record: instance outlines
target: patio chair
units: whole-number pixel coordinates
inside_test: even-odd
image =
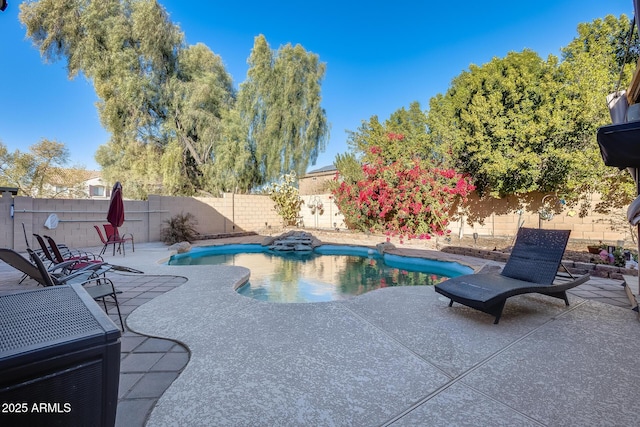
[[[557,275],[570,234],[570,230],[551,230],[520,228],[510,256],[503,270],[499,273],[484,273],[459,276],[435,285],[434,290],[450,299],[450,307],[456,302],[486,313],[495,316],[494,324],[498,324],[507,299],[513,296],[528,293],[538,293],[565,300],[565,305],[569,305],[566,291],[589,280],[588,274],[575,278],[563,267],[567,274]]]
[[[22,271],[28,274],[37,281],[44,286],[52,286],[76,283],[80,283],[88,294],[96,301],[101,300],[107,313],[106,297],[111,297],[115,304],[123,333],[125,330],[117,297],[117,292],[112,281],[104,276],[99,276],[100,272],[91,270],[86,270],[77,271],[68,275],[60,276],[51,275],[47,270],[43,262],[32,250],[28,249],[29,254],[36,265],[35,271],[33,271],[33,265],[17,253],[9,249],[0,249],[0,258],[15,268],[19,269],[23,268],[30,272]],[[5,260],[7,257],[11,262]]]
[[[43,286],[48,286],[71,283],[80,283],[91,277],[97,276],[110,268],[107,264],[100,266],[94,266],[69,273],[67,270],[61,269],[54,271],[53,269],[44,267],[48,274],[50,280],[40,272],[35,263],[35,257],[44,266],[44,263],[32,249],[27,249],[33,261],[33,263],[23,257],[18,253],[10,249],[0,248],[0,259],[17,270],[21,271],[24,275],[33,279],[39,284]]]
[[[41,248],[40,251],[34,251],[47,266],[47,269],[51,272],[58,270],[67,273],[76,270],[86,268],[88,264],[84,261],[90,259],[82,255],[69,256],[65,257],[61,255],[59,248],[56,246],[59,255],[57,258],[50,246],[46,244],[44,238],[35,233],[33,234]],[[77,264],[81,261],[85,262],[82,264]]]
[[[35,251],[28,246],[27,250],[32,250],[44,263],[48,263],[47,266],[47,271],[52,272],[59,270],[63,273],[68,273],[73,270],[72,265],[76,264],[79,260],[75,258],[71,259],[62,259],[60,260],[56,259],[49,247],[45,242],[43,238],[39,235],[34,233],[33,235],[38,242],[41,248],[38,252]]]
[[[31,249],[30,243],[28,238],[27,235],[26,228],[24,222],[20,223],[22,224],[23,233],[27,249]],[[41,259],[45,256],[44,255],[41,249],[39,250],[35,249],[34,251]],[[23,274],[19,283],[20,285],[26,278],[30,277],[26,274]]]
[[[78,253],[73,255],[67,252],[66,256],[62,254],[58,246],[53,238],[45,235],[44,238],[46,238],[49,244],[51,251],[48,255],[53,255],[53,263],[61,263],[71,261],[76,261],[66,268],[73,271],[87,268],[92,265],[101,265],[105,263],[101,257],[97,258],[92,254],[76,252]],[[38,237],[39,242],[42,237]]]
[[[62,258],[67,259],[85,259],[98,260],[103,261],[102,257],[94,254],[88,251],[75,248],[71,248],[63,243],[56,242],[51,236],[43,235],[43,236],[49,243],[49,247],[52,253],[55,253],[56,248]]]
[[[102,256],[106,251],[106,250],[109,245],[113,245],[113,255],[115,256],[116,249],[116,245],[118,245],[118,251],[119,253],[125,240],[118,239],[113,236],[109,239],[105,239],[105,238],[100,228],[96,225],[93,225],[100,239],[103,244],[103,247],[100,253]],[[124,250],[123,253],[124,256]]]
[[[26,246],[28,249],[32,249],[30,245],[30,242],[27,235],[26,228],[26,227],[23,221],[21,224],[22,226],[24,238],[25,240]],[[42,258],[44,255],[42,252],[42,250],[34,249],[34,252],[39,256]]]
[[[130,241],[132,245],[132,251],[135,252],[134,239],[132,233],[126,233],[120,236],[118,229],[111,224],[103,224],[103,226],[107,240],[112,240],[121,241],[123,255],[125,255],[124,250],[124,246],[127,241]],[[115,244],[114,247],[115,250]]]
[[[4,248],[0,248],[0,260],[23,273],[24,276],[29,277],[36,281],[39,284],[45,286],[50,286],[54,284],[44,278],[37,267],[28,260],[24,258],[18,253],[10,249]],[[33,253],[32,257],[38,257],[35,252],[31,250],[30,254]]]

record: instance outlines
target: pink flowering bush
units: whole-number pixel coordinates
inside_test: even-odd
[[[370,147],[368,158],[373,161],[362,166],[364,178],[354,183],[343,182],[332,191],[336,202],[348,226],[363,231],[382,232],[390,236],[399,236],[401,240],[405,237],[410,238],[428,239],[434,235],[443,235],[451,232],[447,228],[452,211],[458,202],[465,202],[469,194],[475,188],[468,178],[451,169],[443,169],[430,165],[425,160],[396,161],[390,164],[385,163],[379,147]],[[389,134],[388,138],[398,141],[403,139],[402,135]]]

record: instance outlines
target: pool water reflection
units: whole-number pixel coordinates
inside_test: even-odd
[[[261,301],[278,302],[320,302],[344,299],[384,287],[433,285],[447,278],[470,272],[470,269],[459,264],[386,255],[383,257],[369,248],[357,247],[321,246],[313,252],[301,253],[294,252],[274,253],[258,245],[227,245],[226,251],[220,247],[199,248],[188,253],[172,257],[168,264],[175,265],[217,264],[243,266],[251,270],[249,282],[238,289],[239,293]]]

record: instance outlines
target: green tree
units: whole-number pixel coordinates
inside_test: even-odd
[[[562,63],[553,55],[544,60],[533,51],[511,52],[504,58],[496,58],[481,66],[474,65],[454,79],[447,93],[431,99],[428,120],[430,137],[453,167],[472,176],[479,193],[496,197],[519,195],[533,191],[556,192],[573,205],[595,191],[620,196],[629,181],[627,176],[603,166],[596,140],[596,129],[611,122],[604,97],[615,89],[623,61],[633,64],[637,58],[637,40],[633,44],[630,55],[625,58],[623,52],[630,21],[624,16],[618,18],[608,16],[578,27],[578,35],[563,51]],[[629,65],[622,76],[621,87],[628,85],[633,67]]]
[[[101,2],[74,0],[60,3],[54,0],[21,3],[20,19],[27,28],[27,34],[47,61],[66,59],[70,79],[81,73],[92,82],[99,98],[98,109],[102,123],[111,134],[110,142],[99,150],[96,157],[107,179],[117,179],[127,185],[129,193],[144,197],[151,191],[161,190],[169,194],[193,194],[212,181],[204,178],[204,173],[212,170],[204,166],[213,162],[212,148],[216,139],[221,137],[221,117],[234,103],[234,93],[231,80],[220,58],[203,45],[186,46],[180,29],[170,21],[165,10],[155,0],[108,0]]]
[[[339,172],[339,181],[333,181],[330,185],[331,191],[336,191],[343,181],[352,186],[365,178],[362,169],[362,164],[383,161],[386,166],[398,161],[408,165],[416,159],[439,163],[442,157],[437,151],[437,146],[432,141],[428,134],[427,121],[427,115],[421,108],[419,102],[415,101],[410,104],[408,111],[403,107],[392,113],[388,119],[381,123],[376,115],[372,116],[368,121],[363,121],[358,130],[348,132],[347,144],[350,150],[346,153],[337,155],[334,162]],[[371,154],[374,146],[376,154]]]
[[[559,68],[565,84],[563,89],[565,97],[561,107],[567,112],[564,125],[568,130],[566,134],[566,151],[570,151],[574,162],[585,166],[570,177],[572,187],[585,198],[595,191],[603,194],[603,202],[596,208],[600,211],[606,212],[613,208],[626,206],[635,195],[636,191],[631,175],[616,168],[607,167],[603,164],[595,138],[599,126],[612,123],[604,100],[608,93],[624,89],[629,86],[638,58],[638,37],[636,32],[631,40],[631,44],[627,46],[630,27],[629,19],[624,15],[619,18],[609,15],[602,19],[597,19],[590,23],[580,24],[577,29],[578,35],[562,51],[562,62]]]
[[[238,109],[244,125],[247,130],[247,141],[238,141],[251,155],[248,164],[258,170],[249,174],[260,179],[254,185],[268,182],[291,170],[303,175],[310,162],[314,164],[320,151],[324,149],[329,130],[325,112],[320,104],[321,100],[320,91],[325,72],[325,64],[320,62],[316,54],[306,52],[301,45],[293,46],[289,44],[281,47],[275,52],[271,50],[264,36],[256,37],[252,51],[248,60],[249,68],[246,81],[241,84],[238,96]]]
[[[325,112],[320,105],[320,84],[326,68],[315,54],[308,53],[300,46],[287,45],[272,53],[263,35],[258,37],[249,61],[251,65],[246,83],[241,88],[241,101],[238,105],[232,82],[219,57],[203,44],[187,46],[179,27],[171,22],[165,10],[154,0],[106,0],[101,2],[40,0],[21,3],[20,19],[27,29],[27,34],[47,61],[66,60],[70,79],[81,74],[91,81],[99,98],[98,109],[102,124],[111,134],[110,142],[98,149],[96,157],[106,179],[123,181],[129,195],[142,198],[151,192],[178,195],[191,195],[200,192],[247,191],[277,177],[290,169],[302,173],[324,147],[328,134]]]
[[[410,104],[408,111],[403,107],[394,112],[384,123],[380,123],[378,117],[374,115],[368,121],[364,121],[357,131],[348,132],[348,138],[347,143],[352,153],[361,161],[370,161],[370,148],[375,146],[382,150],[381,154],[388,164],[401,159],[430,159],[438,157],[434,151],[434,146],[427,132],[427,115],[421,108],[419,102],[415,101]]]
[[[33,197],[58,197],[62,194],[58,189],[64,189],[63,195],[82,196],[80,185],[86,178],[83,168],[74,167],[74,173],[65,173],[65,167],[69,159],[69,152],[63,143],[42,139],[40,142],[29,147],[29,152],[22,152],[18,149],[11,154],[4,144],[0,141],[0,182],[6,185],[17,187],[21,195]]]
[[[451,156],[452,166],[472,176],[480,194],[489,193],[496,197],[538,190],[549,184],[541,180],[548,160],[553,159],[549,144],[555,139],[554,126],[560,120],[558,111],[554,107],[560,85],[555,78],[557,61],[553,56],[544,62],[535,52],[526,50],[520,53],[511,52],[504,58],[493,58],[491,62],[481,66],[471,65],[470,70],[456,77],[446,95],[432,100],[429,115],[432,137],[441,143]]]
[[[209,166],[213,171],[204,174],[213,181],[210,186],[225,192],[249,192],[257,183],[265,181],[258,174],[258,166],[255,152],[248,142],[247,129],[244,125],[239,110],[235,108],[223,114],[222,137],[216,143],[214,150],[214,162]]]
[[[343,154],[337,154],[334,163],[338,172],[339,180],[331,181],[329,186],[332,190],[336,188],[340,185],[340,182],[346,182],[349,184],[354,184],[364,178],[364,175],[362,171],[362,164],[353,152],[348,152]]]

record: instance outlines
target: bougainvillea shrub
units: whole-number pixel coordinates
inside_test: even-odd
[[[434,166],[429,161],[417,158],[410,160],[400,160],[387,164],[381,154],[380,148],[375,146],[370,148],[368,158],[370,162],[362,166],[364,178],[354,183],[343,182],[333,190],[335,200],[349,227],[363,231],[382,232],[390,236],[399,236],[400,239],[409,238],[427,239],[434,235],[443,235],[450,232],[447,227],[458,203],[465,202],[468,196],[474,189],[470,179],[451,169],[445,169]],[[401,142],[401,135],[391,134],[388,137]]]

